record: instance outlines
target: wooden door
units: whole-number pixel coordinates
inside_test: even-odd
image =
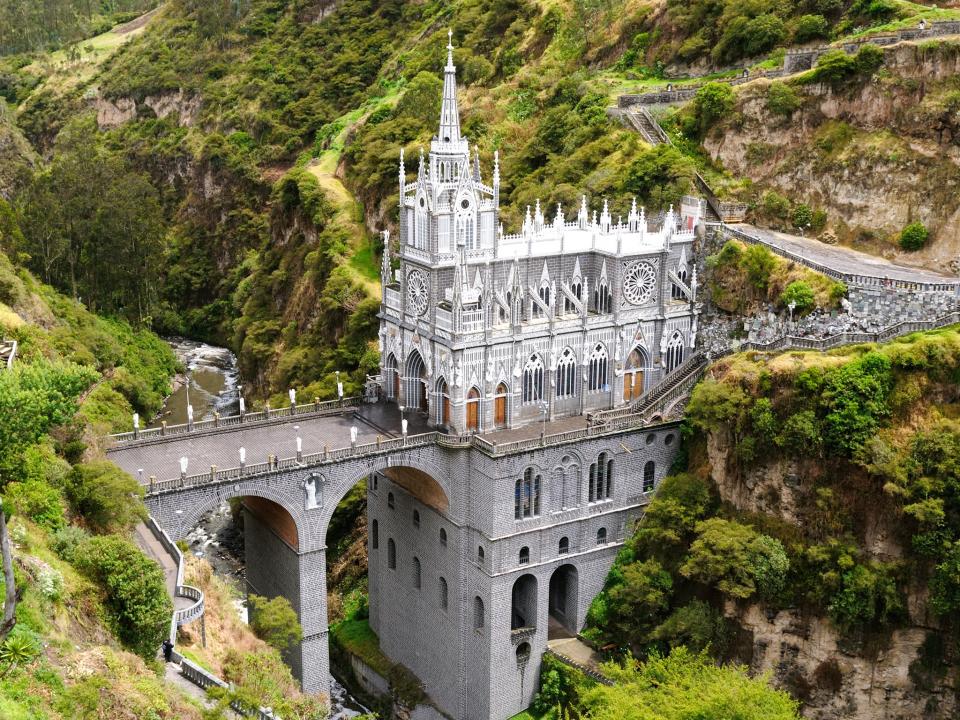
[[[399,401],[400,399],[400,378],[398,370],[393,370],[393,398]]]
[[[449,396],[445,394],[442,398],[442,415],[441,424],[445,425],[449,422],[450,412],[450,401]]]
[[[500,395],[495,398],[495,426],[502,427],[506,425],[506,395]]]
[[[624,401],[628,401],[632,400],[633,378],[633,374],[628,372],[624,374],[624,380],[623,397]]]
[[[479,427],[479,406],[480,404],[478,400],[470,400],[467,404],[467,429],[471,431],[476,431]]]

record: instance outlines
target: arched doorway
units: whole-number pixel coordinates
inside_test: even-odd
[[[636,400],[643,394],[645,370],[648,364],[646,352],[638,346],[632,350],[627,359],[624,370],[624,385],[623,398],[625,402]]]
[[[548,638],[570,637],[575,636],[578,630],[578,574],[576,568],[570,564],[565,564],[556,569],[551,576],[549,587],[549,621]]]
[[[511,630],[529,629],[536,628],[537,624],[536,614],[537,610],[537,580],[533,575],[525,574],[516,580],[512,589],[511,618]]]
[[[427,411],[426,367],[419,352],[413,351],[406,362],[406,371],[404,379],[404,404],[411,410]]]
[[[496,428],[505,428],[507,425],[507,404],[508,388],[506,384],[502,382],[496,387],[494,402],[494,423]]]
[[[435,414],[435,420],[437,425],[444,426],[448,425],[450,420],[450,400],[447,382],[442,378],[437,381],[435,393],[435,405],[436,409]]]
[[[475,387],[468,392],[466,404],[466,429],[473,432],[478,431],[480,426],[480,391]]]

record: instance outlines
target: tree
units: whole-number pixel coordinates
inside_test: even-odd
[[[250,609],[250,623],[253,630],[256,635],[273,647],[282,652],[289,649],[302,640],[302,629],[295,611],[288,600],[280,595],[270,599],[257,595],[251,595],[249,599]]]
[[[605,630],[607,634],[615,636],[637,648],[647,640],[648,633],[659,621],[668,608],[673,589],[673,582],[670,574],[653,558],[642,562],[631,563],[623,569],[621,583],[610,589],[608,595],[607,610],[608,626]]]
[[[621,667],[611,664],[604,665],[604,672],[616,682],[613,686],[598,684],[583,693],[583,703],[590,720],[671,720],[735,718],[739,720],[799,720],[798,702],[792,699],[787,692],[770,688],[768,676],[752,678],[745,666],[719,666],[714,664],[706,653],[695,654],[683,647],[678,647],[665,657],[653,655],[645,662],[629,660]]]
[[[167,590],[163,573],[157,563],[147,558],[133,543],[117,534],[90,538],[77,549],[74,556],[74,564],[86,575],[102,586],[106,593],[106,604],[109,614],[109,620],[117,637],[132,650],[146,659],[152,659],[169,629],[173,605]]]
[[[701,138],[705,137],[711,127],[729,113],[733,109],[735,101],[734,91],[729,84],[717,82],[709,82],[697,91],[692,104],[693,113],[697,120],[698,133]]]
[[[823,38],[829,36],[829,26],[826,18],[821,15],[813,15],[809,14],[800,16],[796,21],[793,30],[793,42],[798,43],[804,43],[814,39]]]
[[[785,307],[792,303],[794,304],[794,311],[799,315],[805,314],[815,307],[815,295],[813,290],[808,283],[801,280],[797,280],[790,283],[780,295],[780,304]]]
[[[146,518],[146,510],[141,502],[144,492],[143,487],[125,472],[109,461],[98,461],[76,466],[67,478],[67,493],[70,501],[89,524],[93,530],[99,533],[122,532]]]
[[[914,251],[922,249],[928,240],[929,232],[923,223],[919,222],[912,222],[903,228],[899,237],[899,243],[901,248],[908,251]]]

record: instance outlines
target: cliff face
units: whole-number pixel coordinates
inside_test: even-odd
[[[723,613],[736,627],[730,655],[757,673],[770,672],[775,685],[786,689],[803,702],[803,716],[818,720],[850,720],[952,718],[959,712],[956,677],[958,664],[943,653],[941,624],[928,607],[928,582],[917,579],[907,583],[905,602],[906,616],[901,625],[885,631],[842,632],[830,619],[811,608],[771,609],[762,604],[725,600]],[[798,534],[817,534],[841,512],[852,527],[855,541],[868,558],[886,562],[901,560],[906,552],[899,526],[905,521],[884,493],[881,482],[849,464],[828,466],[823,460],[776,458],[743,470],[733,459],[734,444],[728,433],[716,432],[707,435],[706,452],[714,485],[722,503],[745,517],[768,516],[795,529]],[[817,489],[840,475],[844,482],[830,484],[835,492],[827,508],[817,502]]]
[[[904,259],[941,268],[960,254],[960,207],[955,200],[960,181],[960,98],[954,88],[960,70],[960,45],[955,40],[936,43],[903,43],[885,51],[883,68],[871,78],[839,83],[789,84],[798,97],[798,107],[790,112],[771,101],[771,82],[762,80],[743,87],[738,93],[736,111],[704,141],[711,156],[733,172],[828,213],[830,226],[842,240],[862,243],[889,254],[897,254],[893,241],[907,223],[918,220],[930,228],[933,241],[925,249]]]

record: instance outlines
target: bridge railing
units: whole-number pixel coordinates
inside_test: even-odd
[[[212,419],[183,424],[172,425],[115,434],[109,436],[115,443],[146,442],[184,434],[196,434],[243,426],[262,426],[268,424],[285,422],[291,417],[300,417],[307,419],[335,414],[344,409],[358,407],[363,399],[359,395],[336,400],[321,401],[284,408],[271,409],[228,416],[216,416]]]
[[[185,565],[183,555],[181,551],[162,528],[157,523],[153,517],[148,517],[146,524],[151,533],[175,562],[177,566],[177,574],[174,591],[175,597],[184,597],[194,601],[189,607],[172,612],[168,638],[174,645],[176,641],[177,628],[199,618],[203,615],[205,607],[204,595],[201,590],[183,583]]]

